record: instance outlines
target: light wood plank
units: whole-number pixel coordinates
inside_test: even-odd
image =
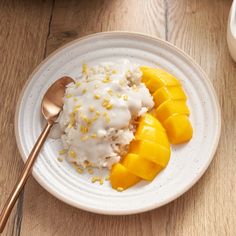
[[[60,46],[76,38],[92,33],[109,30],[131,30],[151,34],[156,36],[165,37],[165,7],[163,1],[149,0],[138,1],[132,0],[125,1],[121,0],[113,1],[100,1],[96,0],[88,1],[61,1],[55,2],[49,38],[48,42],[47,53],[51,52]],[[150,212],[139,215],[131,216],[122,216],[118,217],[97,215],[79,210],[71,207],[59,201],[45,191],[33,180],[32,178],[26,188],[25,194],[24,215],[21,232],[23,236],[32,235],[36,236],[47,235],[102,235],[115,235],[153,235],[153,226]],[[165,222],[161,219],[167,210],[159,209],[161,215],[155,224],[160,227],[160,232],[166,229],[160,225]]]
[[[0,69],[1,73],[0,80],[0,122],[1,126],[0,131],[0,209],[2,209],[3,205],[14,185],[21,171],[23,164],[16,146],[14,135],[14,117],[16,105],[20,91],[35,66],[42,60],[46,41],[46,37],[48,33],[48,26],[50,14],[50,1],[42,1],[34,2],[29,0],[27,1],[0,1]],[[16,206],[12,213],[4,232],[2,235],[18,235],[20,228],[21,213],[20,208],[22,207],[18,204],[18,211],[16,211]],[[18,203],[22,204],[22,200]]]
[[[145,33],[163,38],[165,37],[165,5],[163,0],[125,0],[127,1],[121,0],[114,1],[108,0],[103,1],[101,0],[92,0],[88,1],[84,0],[80,1],[73,0],[67,1],[59,0],[61,1],[56,1],[52,19],[51,30],[47,45],[47,53],[49,53],[68,42],[79,37],[98,32],[115,30],[132,31]]]
[[[236,69],[235,64],[231,59],[228,52],[226,38],[226,33],[227,19],[231,1],[214,1],[210,0],[200,1],[170,0],[168,2],[169,11],[168,20],[168,35],[169,41],[181,48],[193,57],[207,73],[217,92],[222,110],[223,128],[220,143],[217,153],[210,167],[202,179],[190,191],[173,203],[170,209],[170,215],[168,231],[171,235],[235,235],[236,229],[236,216],[235,212],[236,204],[236,194],[235,175],[236,163],[235,158],[236,122],[236,98],[235,94],[236,88],[236,79],[235,81]]]
[[[130,30],[142,32],[168,39],[191,55],[203,68],[212,80],[220,99],[224,120],[221,140],[217,154],[211,166],[199,182],[189,191],[175,201],[159,209],[138,215],[117,217],[96,215],[75,209],[59,201],[45,191],[32,179],[26,189],[25,195],[24,216],[22,227],[22,235],[132,235],[164,235],[168,236],[177,235],[207,235],[232,235],[236,232],[235,221],[236,193],[234,171],[236,166],[234,145],[235,135],[235,105],[236,99],[234,95],[236,90],[236,82],[234,78],[236,67],[230,58],[227,49],[225,37],[227,17],[231,1],[213,1],[209,0],[201,1],[172,0],[160,1],[136,1],[132,0],[122,1],[94,1],[69,1],[64,3],[60,1],[56,2],[51,25],[51,32],[47,46],[47,54],[58,47],[76,38],[90,33],[108,30]],[[165,29],[165,20],[167,20],[167,33]],[[166,3],[169,9],[166,13]]]

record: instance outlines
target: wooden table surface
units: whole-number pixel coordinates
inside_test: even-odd
[[[141,214],[129,216],[109,216],[97,215],[76,209],[59,201],[47,192],[31,177],[12,214],[3,235],[41,236],[66,235],[124,235],[193,236],[236,235],[236,147],[236,65],[229,56],[226,40],[226,31],[227,19],[231,1],[225,0],[71,0],[67,1],[59,0],[25,0],[19,1],[0,0],[0,125],[0,207],[2,207],[22,168],[23,164],[16,146],[14,135],[14,116],[16,104],[21,90],[28,77],[33,70],[46,56],[57,48],[72,40],[82,36],[101,31],[118,30],[134,31],[149,34],[166,40],[181,48],[195,59],[207,73],[217,92],[222,110],[223,127],[219,146],[214,159],[207,171],[197,184],[181,197],[167,205],[155,210]]]

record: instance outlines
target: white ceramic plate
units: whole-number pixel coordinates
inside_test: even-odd
[[[205,74],[195,62],[183,52],[172,45],[159,39],[134,33],[118,32],[106,32],[92,35],[73,41],[55,52],[39,65],[30,77],[29,81],[23,90],[16,113],[15,126],[17,143],[24,162],[42,129],[42,123],[43,119],[40,112],[40,103],[45,92],[53,82],[64,75],[77,76],[81,73],[81,66],[85,61],[89,66],[105,61],[112,61],[122,58],[126,58],[141,65],[158,66],[170,72],[180,79],[188,96],[188,102],[191,112],[190,118],[194,129],[194,135],[191,141],[184,145],[172,146],[172,152],[171,159],[166,169],[159,174],[152,183],[143,182],[123,192],[118,192],[112,189],[107,181],[104,185],[92,184],[90,175],[80,175],[65,161],[61,163],[57,161],[58,150],[62,148],[59,140],[48,139],[33,169],[33,176],[43,187],[56,197],[69,204],[85,210],[98,213],[119,215],[120,214],[131,214],[145,211],[159,207],[175,199],[189,189],[202,175],[210,164],[216,150],[220,134],[221,123],[220,110],[216,95],[212,86]]]

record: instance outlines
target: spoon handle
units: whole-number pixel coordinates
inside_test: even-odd
[[[0,233],[4,232],[3,231],[9,216],[18,198],[20,193],[26,182],[28,178],[31,173],[31,170],[36,159],[49,133],[52,126],[53,126],[53,122],[48,122],[46,126],[40,135],[29,155],[28,159],[25,163],[24,168],[20,176],[11,193],[5,204],[3,209],[0,215]]]

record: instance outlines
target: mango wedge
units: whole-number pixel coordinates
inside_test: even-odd
[[[181,87],[182,86],[178,86],[174,87],[163,87],[157,90],[153,95],[153,99],[156,107],[160,106],[163,103],[168,100],[182,100],[186,101],[187,97],[186,97],[185,93]]]
[[[152,68],[144,67],[140,67],[140,71],[141,70],[143,74],[142,78],[142,82],[144,82],[151,93],[153,93],[160,88],[164,86],[168,87],[171,86],[180,86],[180,82],[172,75],[161,69]]]
[[[171,100],[167,100],[167,101],[161,104],[156,110],[156,116],[160,121],[162,123],[169,117],[172,115],[177,114],[183,114],[188,116],[190,113],[190,112],[187,106],[185,101],[179,101]]]
[[[162,166],[158,165],[147,160],[143,158],[136,154],[130,153],[127,155],[126,155],[122,162],[123,166],[127,168],[131,173],[143,179],[148,180],[150,181],[154,179],[155,177],[163,168]]]
[[[166,130],[171,143],[176,144],[178,144],[183,143],[188,141],[192,138],[193,132],[193,130],[190,121],[186,115],[172,115],[174,116],[170,116],[163,124]]]
[[[136,140],[131,142],[129,150],[129,153],[134,153],[147,160],[163,167],[163,168],[168,164],[170,157],[170,149],[164,146],[154,142],[145,140]]]
[[[111,171],[110,178],[111,184],[114,189],[118,189],[120,188],[124,190],[134,185],[140,181],[142,179],[137,176],[133,174],[122,165],[123,164],[118,163],[114,165],[113,166]]]
[[[162,131],[162,132],[166,132],[162,125],[153,115],[147,113],[139,119],[139,126],[149,125],[150,126],[156,127],[156,129]]]
[[[146,125],[144,125],[141,123],[140,123],[136,131],[135,135],[135,139],[138,140],[145,140],[155,142],[161,145],[162,145],[167,148],[171,148],[170,147],[169,141],[167,135],[165,131],[159,130],[155,127]]]

